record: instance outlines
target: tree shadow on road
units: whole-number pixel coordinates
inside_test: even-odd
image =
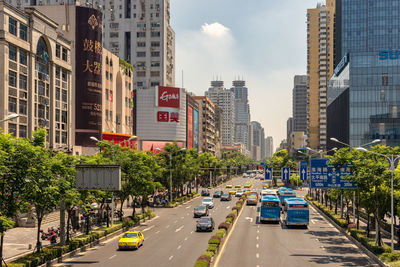
[[[326,255],[304,254],[293,254],[290,256],[296,256],[304,258],[309,258],[309,262],[312,263],[321,264],[325,264],[338,263],[344,266],[377,266],[376,264],[372,264],[368,259],[368,258],[360,256],[359,257],[355,256],[336,256]]]

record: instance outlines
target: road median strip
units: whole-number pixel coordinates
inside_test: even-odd
[[[218,228],[218,232],[209,239],[208,243],[208,247],[205,253],[200,256],[195,262],[194,267],[207,267],[212,265],[214,266],[218,263],[220,254],[223,250],[227,241],[229,238],[231,233],[236,225],[237,219],[240,215],[243,209],[244,203],[246,198],[246,194],[237,201],[235,206],[233,207],[231,212],[227,215],[225,221],[219,224]],[[213,263],[214,259],[215,261],[213,265]]]

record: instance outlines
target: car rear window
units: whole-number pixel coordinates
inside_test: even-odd
[[[203,210],[207,208],[204,206],[198,206],[194,208],[196,209],[194,210]]]
[[[211,219],[209,218],[202,218],[198,221],[201,223],[206,223],[211,221]]]
[[[137,233],[126,233],[121,237],[124,238],[137,238]]]

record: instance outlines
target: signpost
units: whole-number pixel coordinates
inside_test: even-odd
[[[285,181],[285,180],[288,181],[290,180],[290,168],[282,168],[282,180]]]
[[[306,161],[301,161],[300,166],[300,180],[302,181],[306,181],[307,179],[307,168],[308,162]]]
[[[271,167],[267,167],[266,169],[265,167],[265,180],[272,180],[273,172],[273,171]]]
[[[328,164],[329,159],[311,159],[310,172],[311,179],[310,180],[310,188],[327,189],[333,188],[338,189],[356,189],[357,187],[356,183],[345,178],[345,176],[351,173],[350,167],[348,166],[338,169],[333,166],[329,165]]]

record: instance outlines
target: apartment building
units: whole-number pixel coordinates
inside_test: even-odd
[[[271,158],[272,157],[274,153],[273,146],[273,137],[271,136],[267,136],[267,138],[265,138],[265,144],[266,156],[267,158]]]
[[[71,151],[72,144],[71,137],[72,106],[71,57],[71,42],[58,32],[59,25],[43,13],[32,8],[22,11],[0,0],[0,32],[2,32],[0,39],[0,55],[0,81],[1,86],[0,95],[0,119],[12,113],[18,113],[19,117],[10,121],[0,123],[1,129],[18,137],[31,137],[33,131],[39,128],[47,129],[48,134],[46,142],[47,147],[56,150]]]
[[[306,133],[307,129],[308,115],[307,116],[308,102],[308,89],[307,84],[308,79],[307,75],[296,75],[294,78],[294,84],[292,98],[293,116],[293,131],[301,131]]]
[[[215,156],[217,149],[217,144],[219,132],[216,126],[216,107],[212,101],[206,96],[195,96],[193,97],[199,105],[199,123],[200,127],[199,128],[200,132],[199,137],[200,135],[199,142],[199,152],[210,152]]]
[[[308,85],[308,95],[309,103],[308,116],[309,120],[308,124],[309,146],[314,149],[325,149],[327,142],[327,88],[328,82],[333,73],[334,68],[335,40],[334,36],[335,30],[335,0],[327,0],[326,4],[317,4],[317,8],[307,9],[307,72],[309,84]]]
[[[250,150],[250,145],[249,141],[250,139],[249,135],[250,119],[250,109],[248,99],[248,89],[246,86],[245,81],[241,80],[236,80],[232,82],[231,90],[234,94],[235,98],[235,118],[234,143],[241,143],[245,145],[246,149]]]

